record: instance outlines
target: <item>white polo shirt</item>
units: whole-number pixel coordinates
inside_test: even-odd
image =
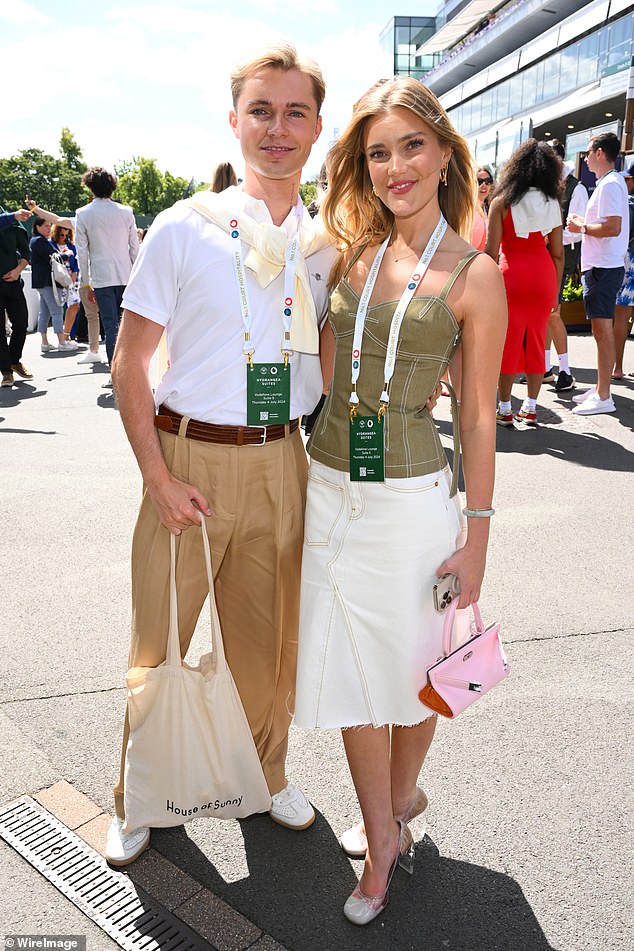
[[[244,330],[233,260],[231,237],[181,201],[157,217],[143,242],[123,299],[123,306],[166,328],[169,365],[158,386],[155,397],[157,407],[163,402],[178,413],[209,423],[246,426],[246,358],[242,351]],[[249,269],[245,268],[253,324],[251,332],[255,362],[281,362],[282,314],[284,295],[284,271],[263,289]],[[322,392],[321,369],[318,354],[294,353],[291,357],[291,420],[313,410]],[[328,307],[328,276],[337,254],[333,246],[317,252],[306,259],[319,325],[323,322]],[[272,223],[266,203],[252,198],[236,187],[222,193],[228,204],[235,202],[235,217],[245,213],[258,222]],[[282,225],[291,239],[298,228],[298,215],[294,208]],[[298,198],[300,228],[313,229],[314,223]],[[243,243],[244,257],[250,248]]]
[[[581,254],[581,270],[585,271],[594,267],[601,268],[614,268],[623,267],[629,241],[629,212],[627,187],[623,178],[613,170],[600,178],[594,191],[590,197],[587,205],[585,219],[587,225],[605,222],[608,217],[620,216],[621,222],[620,235],[612,237],[593,237],[589,235],[583,235]]]

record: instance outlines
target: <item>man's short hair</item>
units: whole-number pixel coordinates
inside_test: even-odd
[[[618,137],[612,132],[600,134],[590,140],[590,150],[595,151],[600,147],[609,161],[614,163],[620,152],[621,143]]]
[[[91,167],[82,176],[82,184],[89,188],[92,193],[98,198],[110,198],[114,192],[117,184],[117,177],[102,167]]]
[[[317,113],[319,113],[325,97],[325,82],[320,68],[314,60],[300,55],[292,43],[284,41],[268,46],[259,56],[237,64],[230,75],[232,100],[235,109],[247,78],[253,73],[263,68],[272,68],[287,72],[293,70],[303,73],[311,80],[314,95],[317,105]]]

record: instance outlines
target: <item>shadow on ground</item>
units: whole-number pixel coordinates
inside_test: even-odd
[[[391,888],[389,906],[376,922],[363,929],[348,923],[342,913],[343,903],[356,884],[356,877],[324,817],[318,814],[316,824],[303,834],[275,828],[267,817],[259,817],[241,823],[249,872],[248,878],[228,884],[217,872],[212,863],[182,827],[166,830],[153,830],[152,846],[292,951],[444,951],[553,951],[519,885],[509,876],[472,864],[443,857],[429,836],[417,844],[413,876],[398,868]]]

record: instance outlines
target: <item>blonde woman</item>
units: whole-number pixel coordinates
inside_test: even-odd
[[[329,189],[322,207],[323,221],[343,252],[334,273],[329,320],[323,331],[322,352],[327,382],[334,364],[329,395],[308,444],[311,458],[303,561],[296,722],[302,728],[340,728],[363,820],[341,838],[346,852],[366,859],[360,883],[345,903],[344,915],[357,926],[369,923],[386,907],[391,878],[398,864],[409,865],[414,854],[408,822],[425,809],[428,799],[416,783],[435,730],[435,716],[417,697],[426,681],[426,668],[440,653],[443,617],[434,611],[432,589],[438,577],[448,572],[460,579],[460,608],[478,599],[484,573],[494,480],[495,396],[506,322],[505,290],[496,265],[468,245],[475,194],[474,170],[465,140],[456,132],[437,99],[418,81],[402,77],[373,88],[358,104],[350,124],[329,154]],[[463,349],[461,431],[467,500],[467,530],[437,431],[426,405],[461,340]],[[360,433],[379,431],[368,456]]]

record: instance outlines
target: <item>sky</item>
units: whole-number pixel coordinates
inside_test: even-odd
[[[382,0],[241,0],[232,4],[215,0],[181,0],[177,3],[138,0],[78,0],[59,6],[47,0],[1,0],[0,5],[0,59],[5,80],[10,76],[13,95],[7,95],[0,123],[0,157],[8,157],[25,148],[38,148],[57,156],[61,127],[71,129],[88,165],[113,166],[136,155],[156,159],[160,169],[189,180],[209,181],[216,163],[231,160],[240,176],[243,168],[239,148],[227,122],[231,106],[228,77],[234,63],[274,39],[285,36],[320,63],[327,82],[327,95],[322,112],[324,128],[306,167],[304,180],[317,173],[330,143],[347,122],[353,102],[380,77],[389,73],[379,42],[380,33],[392,15],[431,15],[438,6],[437,0],[409,0],[409,6],[392,9]]]

